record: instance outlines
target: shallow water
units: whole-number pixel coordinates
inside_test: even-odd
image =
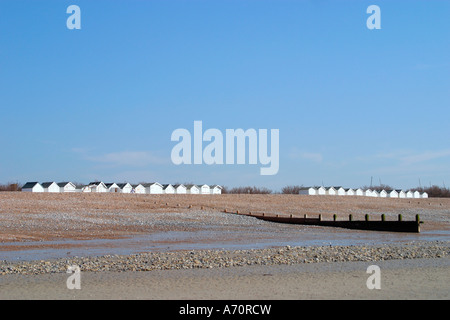
[[[208,228],[198,231],[175,231],[161,232],[115,239],[74,240],[3,243],[0,247],[0,260],[15,261],[24,261],[89,256],[116,255],[126,255],[146,252],[209,249],[225,249],[229,250],[250,249],[257,249],[282,246],[286,246],[361,245],[399,244],[407,242],[428,241],[450,241],[450,230],[424,231],[419,234],[413,233],[400,233],[352,230],[322,227],[285,225],[281,227],[274,227],[266,229],[254,228],[235,230]],[[10,250],[14,246],[14,251]]]

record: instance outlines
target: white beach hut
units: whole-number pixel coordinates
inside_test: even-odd
[[[22,187],[22,191],[25,192],[34,192],[39,193],[44,192],[44,187],[43,189],[42,185],[37,182],[28,182]]]
[[[352,196],[356,195],[355,189],[354,191],[352,188],[348,188],[344,190],[346,191],[345,192],[347,196]]]
[[[414,194],[413,191],[409,190],[406,192],[406,198],[414,198]]]
[[[214,186],[210,186],[210,190],[211,194],[221,194],[222,192],[222,187],[218,185],[212,185]]]
[[[118,193],[122,192],[121,191],[120,187],[115,183],[105,183],[105,185],[108,191],[106,192]]]
[[[146,183],[142,185],[145,187],[145,193],[150,194],[162,194],[163,192],[163,187],[160,183],[156,182],[152,182],[150,183]]]
[[[53,193],[59,193],[60,191],[60,189],[57,183],[55,182],[45,182],[41,184],[44,189],[44,192]]]
[[[397,190],[389,190],[388,195],[388,197],[393,198],[399,198],[399,194]]]
[[[421,198],[421,195],[419,191],[414,191],[413,196],[414,194],[414,198]]]
[[[210,186],[206,184],[201,185],[199,186],[200,188],[199,187],[200,191],[200,194],[211,194],[210,190]]]
[[[188,194],[199,194],[200,192],[200,188],[198,186],[189,184],[190,185],[186,185],[186,189]]]
[[[406,198],[406,193],[402,190],[400,189],[395,190],[397,191],[399,199],[400,198]]]
[[[327,193],[327,191],[325,187],[321,186],[317,189],[317,194],[320,195],[326,195]]]
[[[90,192],[104,193],[109,191],[108,190],[108,189],[104,183],[100,181],[95,181],[97,182],[93,182],[89,183]]]
[[[342,187],[338,187],[334,188],[336,189],[336,194],[340,196],[345,196],[346,194],[346,190]]]
[[[372,195],[372,190],[371,189],[367,189],[364,191],[364,195],[368,197],[371,197]]]
[[[117,185],[120,189],[121,191],[119,192],[124,193],[131,193],[133,189],[133,186],[129,183],[118,183]]]
[[[421,198],[428,198],[428,193],[427,192],[423,192],[421,196]]]
[[[69,192],[76,192],[76,187],[74,183],[70,182],[61,182],[57,183],[58,186],[60,191],[58,191],[64,193]]]
[[[376,190],[372,190],[371,195],[371,197],[380,197],[380,192],[379,192]]]
[[[302,188],[299,190],[299,194],[306,195],[316,195],[318,194],[318,190],[317,189],[313,187],[308,187],[310,188]]]
[[[364,196],[365,194],[363,189],[359,188],[355,190],[355,195],[358,196]]]
[[[379,193],[379,197],[385,198],[388,197],[388,192],[385,190],[381,190]]]
[[[135,184],[137,185],[133,185],[133,187],[134,193],[139,194],[144,194],[146,193],[146,189],[143,184]],[[133,191],[132,192],[133,194]]]
[[[335,195],[337,194],[337,190],[333,187],[329,187],[327,190],[327,195]]]
[[[178,194],[186,194],[187,192],[186,187],[182,184],[176,184],[174,185],[175,193]]]
[[[161,185],[163,186],[163,193],[166,194],[174,194],[175,192],[175,188],[170,184],[165,184]]]

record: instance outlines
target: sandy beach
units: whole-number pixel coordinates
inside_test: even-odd
[[[376,199],[353,197],[273,195],[221,195],[217,196],[86,194],[33,194],[2,192],[0,198],[0,299],[274,299],[448,299],[450,288],[449,240],[450,220],[450,199]],[[344,218],[349,214],[361,219],[368,213],[374,217],[384,214],[391,220],[401,214],[410,221],[418,213],[424,222],[421,234],[363,231],[324,227],[277,224],[238,214],[245,212],[302,215],[321,214],[330,220],[335,213]],[[366,285],[368,265],[379,265],[382,273],[382,290],[369,290]],[[72,264],[81,268],[82,289],[70,290],[66,288],[67,268]]]
[[[212,300],[216,299],[227,300],[276,300],[323,299],[391,299],[395,300],[412,299],[437,299],[448,300],[450,296],[450,259],[417,259],[384,261],[376,262],[381,271],[381,289],[367,289],[366,282],[369,276],[366,272],[368,266],[375,263],[359,262],[342,262],[268,266],[253,266],[213,269],[161,270],[146,272],[91,272],[81,273],[81,289],[68,290],[66,286],[68,274],[58,273],[38,275],[9,275],[0,277],[0,299],[157,299],[184,300],[201,299]]]

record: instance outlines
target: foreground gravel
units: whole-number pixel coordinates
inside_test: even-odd
[[[96,257],[78,257],[67,259],[46,260],[27,262],[20,262],[0,261],[0,275],[13,274],[32,274],[65,273],[69,266],[79,265],[81,272],[96,272],[113,271],[117,272],[204,268],[222,268],[235,266],[256,265],[289,265],[305,263],[358,261],[380,261],[398,259],[433,259],[450,257],[450,242],[443,241],[435,242],[416,242],[399,245],[353,246],[337,246],[287,247],[246,250],[207,250],[185,251],[143,253],[128,256],[111,255]]]

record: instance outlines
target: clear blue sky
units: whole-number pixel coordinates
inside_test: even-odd
[[[17,181],[69,181],[87,182],[98,179],[108,182],[158,181],[162,183],[191,182],[232,186],[251,185],[266,186],[275,190],[287,185],[337,185],[355,187],[381,182],[402,189],[422,185],[450,183],[450,1],[299,1],[276,0],[92,1],[34,1],[0,0],[0,105],[1,111],[0,142],[0,182]],[[204,129],[280,129],[280,164],[277,176],[260,176],[260,165],[175,165],[170,162],[170,152],[175,143],[170,140],[172,130],[185,128],[193,132],[193,120],[202,120]],[[381,30],[368,30],[366,7],[376,3],[381,9]],[[68,30],[66,8],[74,3],[81,8],[81,30]]]

